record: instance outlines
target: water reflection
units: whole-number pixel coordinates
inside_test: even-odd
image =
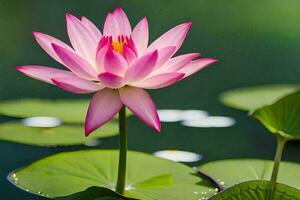
[[[174,150],[161,150],[163,151],[158,151],[153,153],[154,155],[158,157],[163,158],[177,162],[196,162],[202,159],[202,155],[195,153],[186,151]]]
[[[181,119],[181,110],[169,109],[160,109],[162,110],[158,110],[158,114],[160,118],[161,121],[164,122],[176,122],[181,121],[182,117]]]
[[[235,119],[231,118],[232,117],[218,116],[209,116],[200,120],[186,120],[181,122],[182,125],[190,127],[194,127],[209,128],[217,128],[228,127],[232,126],[236,123]]]
[[[166,109],[161,109],[163,110],[158,110],[159,117],[162,122],[181,122],[182,125],[190,127],[212,128],[216,128],[228,127],[232,126],[237,122],[233,118],[225,116],[209,116],[209,112],[202,110],[188,110]]]
[[[62,124],[62,121],[60,119],[53,117],[29,117],[31,118],[26,118],[21,120],[21,124],[24,126],[35,127],[49,128],[58,126]]]

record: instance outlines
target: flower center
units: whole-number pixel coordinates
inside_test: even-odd
[[[106,47],[105,46],[114,51],[125,57],[125,56],[127,49],[130,53],[130,55],[135,57],[137,55],[135,46],[131,38],[122,35],[115,38],[113,40],[112,36],[103,36],[98,45],[97,50],[98,51],[104,47]]]
[[[114,51],[118,52],[119,54],[124,55],[124,46],[128,44],[127,41],[123,41],[117,40],[116,41],[112,41],[112,46]]]

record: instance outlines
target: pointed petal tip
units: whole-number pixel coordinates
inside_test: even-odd
[[[45,37],[49,36],[46,34],[41,32],[35,31],[33,31],[32,34],[37,41],[38,41],[39,38],[41,38],[42,40],[43,36]]]
[[[23,73],[24,71],[24,69],[25,71],[27,67],[25,66],[16,66],[15,70],[16,69],[18,71]]]
[[[77,17],[70,13],[66,13],[66,15],[65,13],[66,19],[68,23],[68,20],[79,20]]]
[[[16,68],[15,69],[19,72],[23,74],[25,74],[26,67],[24,66],[16,66]]]
[[[67,17],[71,17],[74,16],[70,13],[66,13],[65,16]]]
[[[153,127],[154,129],[157,133],[161,133],[161,124],[159,120],[158,124],[155,125],[155,127]]]
[[[85,136],[87,137],[98,128],[102,127],[100,126],[102,125],[98,126],[94,126],[94,127],[89,123],[90,119],[88,115],[87,115],[85,120],[84,129]]]
[[[185,24],[190,27],[191,25],[192,27],[192,22],[188,21],[190,22],[186,22]]]
[[[43,33],[41,33],[36,31],[32,31],[33,36],[35,37],[41,34]]]
[[[86,122],[85,125],[84,129],[85,135],[85,137],[88,137],[94,130],[88,127]]]
[[[201,53],[200,53],[196,52],[198,53],[193,53],[194,58],[195,57],[197,57],[201,56]]]
[[[183,23],[183,25],[185,29],[185,33],[187,34],[187,33],[190,29],[192,25],[192,22],[187,22]]]
[[[122,6],[117,5],[119,6],[116,6],[114,10],[124,10],[120,7]]]
[[[214,58],[202,58],[205,59],[211,62],[209,63],[212,64],[218,62],[219,62],[219,60]]]
[[[112,12],[112,13],[119,12],[125,13],[125,12],[122,8],[121,6],[116,6]]]
[[[18,71],[22,70],[23,66],[17,66],[14,68]]]

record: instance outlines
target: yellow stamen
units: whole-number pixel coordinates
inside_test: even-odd
[[[124,47],[127,43],[126,41],[122,41],[116,40],[118,41],[113,41],[112,44],[113,50],[123,55],[124,55]]]

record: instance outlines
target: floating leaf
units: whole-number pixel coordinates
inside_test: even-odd
[[[253,112],[252,115],[257,119],[271,132],[275,134],[283,137],[290,140],[300,140],[300,91],[284,97],[273,104],[268,106],[265,106]]]
[[[40,128],[23,126],[20,122],[9,122],[5,123],[0,123],[0,140],[15,142],[25,144],[40,146],[59,146],[76,145],[88,143],[95,140],[95,139],[108,137],[113,136],[118,134],[118,126],[116,122],[110,122],[106,124],[102,127],[98,129],[92,134],[88,137],[84,137],[84,132],[83,125],[75,125],[73,126],[65,125],[49,128]]]
[[[28,190],[33,193],[53,197],[58,197],[65,196],[80,192],[94,186],[103,187],[114,190],[117,178],[118,150],[89,150],[87,151],[81,151],[61,153],[45,158],[30,165],[14,172],[9,175],[9,180],[17,186]],[[195,175],[195,171],[185,165],[156,157],[151,155],[137,152],[128,152],[127,177],[125,192],[125,197],[147,200],[154,200],[195,199],[201,198],[201,193],[213,190],[207,181]]]
[[[268,181],[259,180],[257,181],[251,181],[240,183],[229,188],[217,194],[210,198],[210,200],[265,200],[299,200],[300,198],[300,191],[296,189],[286,185],[282,184],[274,184]]]
[[[276,101],[281,98],[298,90],[300,87],[299,85],[279,84],[277,85],[268,85],[252,87],[247,87],[233,90],[223,93],[220,97],[220,101],[226,105],[237,109],[248,111],[254,110],[260,107],[274,103]]]
[[[80,192],[67,196],[63,197],[58,197],[54,199],[63,200],[135,200],[131,198],[127,198],[109,189],[102,187],[94,187],[96,186],[88,188],[84,191]]]
[[[13,100],[5,101],[0,102],[0,112],[4,115],[23,118],[39,116],[47,116],[56,117],[60,119],[64,122],[71,123],[84,123],[85,117],[90,100],[55,100],[33,99],[21,99],[17,100]],[[127,112],[128,117],[132,113]]]
[[[270,180],[273,168],[274,162],[268,160],[246,159],[237,159],[235,160],[224,160],[212,162],[207,163],[199,167],[199,170],[219,180],[220,183],[226,187],[228,187],[241,182],[253,180]],[[289,162],[285,162],[281,162],[278,177],[277,182],[289,185],[298,189],[300,189],[300,173],[294,173],[300,171],[300,164]]]

